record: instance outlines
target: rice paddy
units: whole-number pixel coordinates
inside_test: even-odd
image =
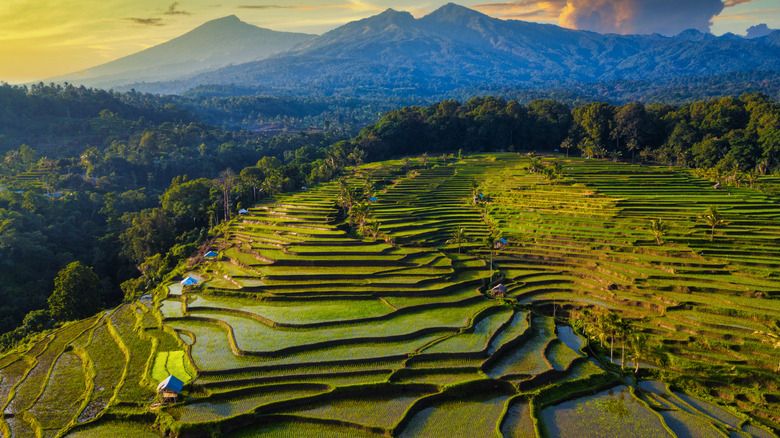
[[[199,280],[198,288],[184,287],[177,281],[160,286],[152,301],[129,303],[86,320],[63,326],[0,358],[0,401],[5,413],[0,429],[2,436],[359,436],[759,436],[774,436],[780,425],[780,386],[774,373],[780,353],[756,334],[780,317],[780,200],[742,186],[716,190],[686,170],[564,158],[564,176],[553,184],[528,171],[528,159],[516,154],[496,154],[406,171],[398,161],[354,168],[346,182],[354,188],[373,181],[377,200],[369,204],[370,221],[379,223],[379,235],[362,234],[346,225],[335,182],[264,201],[224,226],[211,246],[221,257],[188,268],[187,274]],[[640,359],[640,376],[611,363],[598,338],[587,341],[570,326],[585,309],[595,314],[613,310],[629,321],[661,355]],[[160,406],[154,389],[169,374],[186,383],[177,403]],[[695,218],[709,205],[717,205],[729,223],[714,234]],[[671,224],[660,245],[645,228],[656,217]],[[508,243],[499,248],[484,242],[499,233]],[[506,286],[505,296],[488,292],[498,282]],[[462,228],[468,238],[453,243],[453,232]],[[619,363],[622,343],[615,341],[615,363]]]

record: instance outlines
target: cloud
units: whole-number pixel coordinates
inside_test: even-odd
[[[731,7],[736,6],[742,4],[750,3],[757,0],[728,0],[724,2],[724,6],[727,7]]]
[[[162,14],[167,15],[191,15],[191,13],[187,11],[176,9],[179,7],[180,3],[176,1],[169,5],[167,10]]]
[[[502,3],[490,3],[471,6],[475,9],[492,16],[504,19],[539,20],[546,21],[557,21],[561,13],[567,2],[566,0],[526,0]]]
[[[161,26],[165,25],[164,21],[160,18],[145,18],[129,17],[124,20],[130,21],[134,23],[139,25],[150,26]]]
[[[674,35],[684,30],[693,28],[706,33],[710,30],[711,20],[723,10],[725,4],[720,0],[572,0],[568,0],[559,18],[559,25],[570,28],[595,31],[600,33],[641,34],[659,33],[666,35]]]
[[[746,37],[750,39],[755,38],[762,37],[768,35],[777,29],[770,29],[767,24],[763,23],[761,24],[752,26],[747,29],[746,33]]]
[[[296,9],[300,7],[295,6],[274,5],[272,4],[266,4],[264,5],[240,5],[236,7],[243,9]]]
[[[236,8],[245,9],[284,9],[307,10],[332,9],[344,9],[361,10],[380,11],[384,10],[383,8],[354,3],[352,4],[315,5],[285,5],[271,4],[249,5],[240,5]]]

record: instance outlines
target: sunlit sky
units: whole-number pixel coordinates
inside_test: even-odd
[[[416,17],[423,16],[449,1],[398,0],[390,2],[385,0],[183,0],[172,2],[153,0],[0,0],[0,82],[18,83],[38,80],[82,70],[131,54],[174,38],[210,20],[230,15],[257,26],[278,30],[320,34],[351,21],[374,15],[390,7],[411,12]],[[780,2],[776,0],[676,0],[525,0],[509,2],[492,2],[488,1],[454,1],[495,17],[558,24],[566,27],[629,33],[670,33],[643,18],[650,9],[657,15],[680,15],[681,4],[688,8],[691,22],[711,23],[710,31],[717,35],[727,32],[744,35],[748,27],[763,23],[774,29],[780,29]],[[612,15],[609,26],[599,28],[582,20],[585,11],[591,20],[595,11],[605,17]],[[676,19],[688,20],[688,15]]]

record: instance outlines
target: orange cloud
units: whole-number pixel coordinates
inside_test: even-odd
[[[491,16],[499,18],[508,19],[538,20],[543,21],[557,21],[563,9],[566,4],[566,0],[527,0],[525,1],[519,1],[503,3],[491,3],[475,5],[472,8]]]

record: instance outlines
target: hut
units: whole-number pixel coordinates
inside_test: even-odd
[[[372,202],[377,202],[379,198],[372,196],[368,198],[368,201],[374,203]]]
[[[198,284],[198,280],[190,276],[187,276],[187,277],[183,279],[180,283],[182,284],[180,285],[187,286],[196,285]]]
[[[219,254],[217,252],[213,251],[208,251],[205,255],[204,253],[204,258],[215,258],[219,257]]]
[[[181,380],[172,375],[170,375],[160,383],[157,388],[157,392],[161,397],[163,404],[170,403],[174,403],[178,401],[178,396],[181,392],[184,384]]]
[[[498,298],[502,298],[506,296],[507,292],[507,288],[506,286],[502,284],[498,284],[490,290],[490,295],[493,297]]]
[[[249,213],[248,212],[248,210],[243,208],[239,210],[238,213],[239,214],[241,215]]]

